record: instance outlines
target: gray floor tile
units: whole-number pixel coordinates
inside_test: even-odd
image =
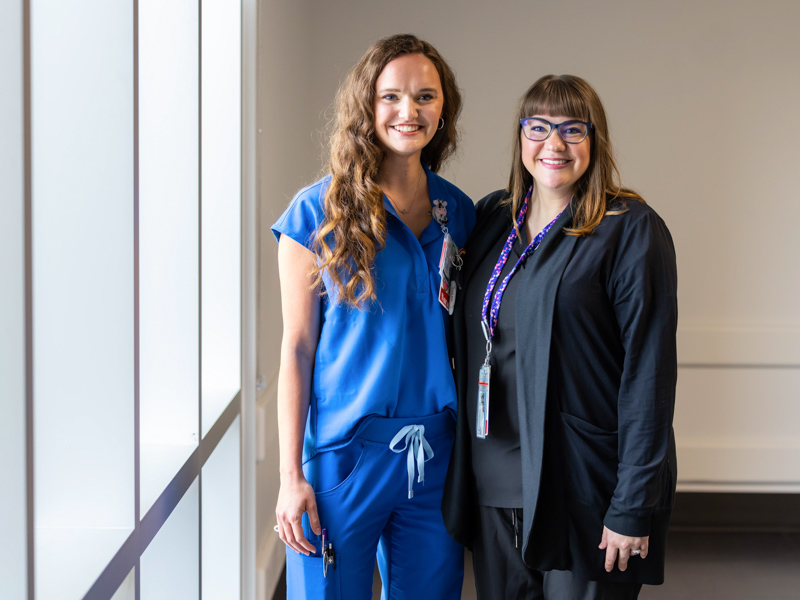
[[[673,531],[670,535],[668,542],[665,584],[661,586],[644,586],[640,600],[800,600],[800,533],[769,533]],[[465,577],[462,600],[476,600],[471,555],[468,551],[465,557]],[[376,570],[375,598],[380,598],[380,585]],[[285,598],[285,587],[281,587],[275,598]]]
[[[800,600],[800,536],[777,533],[693,532],[671,532],[668,544],[665,584],[661,586],[645,586],[640,596],[641,600]]]

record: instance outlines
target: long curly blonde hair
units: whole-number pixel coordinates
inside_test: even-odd
[[[318,286],[324,272],[329,276],[338,292],[335,298],[362,311],[366,303],[377,298],[373,269],[376,253],[385,246],[386,220],[382,191],[376,182],[385,153],[377,142],[374,125],[375,86],[378,77],[389,62],[404,54],[421,54],[431,60],[438,72],[441,81],[444,99],[442,115],[444,125],[421,152],[421,161],[436,173],[456,149],[458,135],[456,125],[461,108],[461,96],[451,69],[432,45],[408,33],[380,39],[373,44],[350,72],[338,90],[334,105],[334,116],[331,124],[329,168],[332,178],[324,198],[324,219],[316,234],[313,248],[319,260],[317,268],[312,273]]]
[[[514,128],[513,153],[511,171],[507,190],[513,214],[517,214],[530,186],[536,184],[522,162],[519,119],[536,115],[566,116],[590,122],[594,125],[590,132],[590,165],[575,185],[573,199],[574,214],[573,227],[564,229],[567,234],[581,236],[590,235],[606,214],[618,214],[624,211],[624,202],[630,200],[645,202],[636,192],[621,186],[619,171],[613,154],[605,111],[598,95],[591,85],[582,78],[571,75],[546,75],[537,80],[521,98]],[[621,202],[622,209],[610,211],[609,207],[613,201]]]

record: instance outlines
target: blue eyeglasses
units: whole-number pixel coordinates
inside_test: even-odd
[[[548,121],[540,118],[521,118],[520,123],[524,136],[533,141],[544,141],[549,137],[553,130],[558,130],[560,136],[565,143],[576,144],[582,142],[588,134],[589,130],[593,127],[592,123],[578,120],[572,120],[557,124]]]

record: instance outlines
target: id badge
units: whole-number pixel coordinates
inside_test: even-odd
[[[444,236],[439,265],[439,272],[444,275],[445,273],[449,276],[450,271],[454,262],[455,257],[458,253],[458,249],[448,232]]]
[[[453,265],[458,254],[458,249],[448,232],[444,237],[441,255],[439,264],[440,282],[439,294],[438,295],[440,304],[452,315],[454,310],[456,291],[456,286],[453,282],[451,276]]]
[[[439,302],[448,312],[451,316],[453,314],[455,305],[455,300],[457,289],[457,285],[451,280],[442,277],[440,282],[439,297]]]
[[[489,429],[489,411],[490,389],[491,366],[487,364],[482,365],[479,373],[478,392],[476,419],[476,437],[483,440],[487,437]]]

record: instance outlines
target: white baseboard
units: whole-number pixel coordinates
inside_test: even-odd
[[[773,494],[777,493],[782,494],[796,494],[800,493],[800,484],[795,483],[781,484],[708,481],[679,481],[677,485],[677,491],[683,493],[744,493]]]

